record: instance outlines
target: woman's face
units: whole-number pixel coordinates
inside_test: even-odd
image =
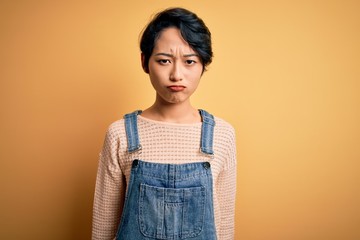
[[[176,28],[167,28],[162,31],[159,37],[156,41],[148,66],[150,79],[153,86],[157,93],[157,100],[172,104],[188,102],[189,98],[196,89],[199,83],[203,70],[203,66],[198,55],[182,37],[180,31]]]

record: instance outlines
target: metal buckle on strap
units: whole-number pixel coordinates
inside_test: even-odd
[[[140,144],[137,148],[130,151],[129,150],[127,151],[131,154],[136,153],[141,153],[142,147]]]
[[[199,152],[211,158],[212,159],[214,159],[214,154],[207,153],[203,151],[202,150],[201,146],[199,149]]]

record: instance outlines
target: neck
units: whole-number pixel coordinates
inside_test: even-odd
[[[189,100],[184,102],[178,103],[165,103],[157,100],[151,107],[145,110],[141,115],[145,117],[154,120],[167,122],[178,123],[196,123],[201,121],[201,118],[197,109],[192,106]]]

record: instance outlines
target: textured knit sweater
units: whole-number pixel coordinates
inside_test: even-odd
[[[201,123],[187,124],[182,124],[154,121],[138,115],[138,127],[140,142],[143,150],[131,154],[127,152],[127,142],[125,128],[123,119],[117,121],[110,125],[107,132],[102,150],[100,154],[93,209],[93,220],[92,239],[115,239],[122,212],[127,185],[130,177],[131,166],[134,159],[139,159],[150,162],[178,164],[207,161],[211,163],[213,182],[214,213],[217,236],[218,240],[234,240],[234,224],[236,179],[236,155],[235,132],[232,126],[220,118],[215,117],[214,140],[214,157],[212,158],[200,152]]]

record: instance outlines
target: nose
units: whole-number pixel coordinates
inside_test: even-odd
[[[183,75],[181,65],[179,62],[175,62],[173,65],[173,66],[170,73],[170,80],[175,82],[183,80]]]

